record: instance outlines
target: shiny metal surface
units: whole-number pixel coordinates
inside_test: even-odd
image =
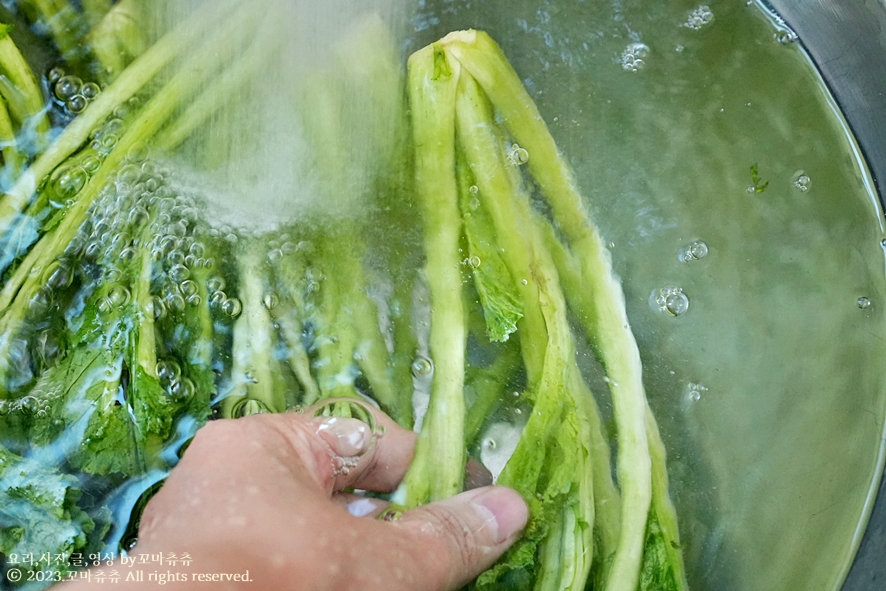
[[[846,117],[865,155],[879,191],[881,202],[886,203],[886,4],[881,0],[771,0],[772,7],[798,35],[800,41],[815,61]],[[880,591],[886,587],[886,486],[881,486],[871,517],[853,566],[842,591]]]

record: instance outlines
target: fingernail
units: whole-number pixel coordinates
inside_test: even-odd
[[[318,434],[330,447],[335,454],[342,457],[352,457],[359,456],[366,452],[371,439],[371,433],[369,425],[357,419],[338,417],[325,417],[316,420]]]
[[[482,517],[489,525],[494,527],[496,534],[496,543],[499,544],[511,538],[523,530],[528,520],[528,508],[525,502],[519,494],[511,489],[503,487],[492,487],[471,499],[471,503],[475,506]]]

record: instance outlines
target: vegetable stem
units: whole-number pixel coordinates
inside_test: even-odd
[[[423,214],[426,261],[425,274],[429,288],[431,309],[430,352],[434,365],[429,405],[416,446],[414,459],[404,479],[405,505],[409,507],[450,497],[461,492],[465,466],[464,432],[465,404],[463,393],[466,336],[462,294],[462,281],[458,253],[462,225],[458,202],[458,190],[455,175],[455,102],[460,70],[458,62],[449,59],[440,46],[432,45],[411,55],[408,64],[408,89],[413,118],[416,190]]]
[[[571,170],[559,152],[536,107],[499,47],[484,32],[469,31],[451,34],[442,42],[477,80],[501,115],[505,125],[518,143],[529,155],[529,169],[551,207],[553,215],[581,264],[582,279],[592,302],[593,335],[609,376],[619,442],[617,463],[622,495],[622,515],[619,545],[606,586],[606,591],[636,591],[642,555],[646,518],[651,500],[651,463],[645,420],[646,404],[638,346],[630,330],[620,283],[613,272],[610,255],[598,231],[588,219],[586,208],[576,188]]]

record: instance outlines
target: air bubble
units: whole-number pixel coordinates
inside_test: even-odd
[[[169,359],[160,359],[155,366],[155,371],[158,378],[162,384],[169,384],[181,377],[181,367],[176,361]]]
[[[167,261],[171,269],[177,266],[182,266],[185,260],[185,256],[178,248],[179,241],[174,238],[175,242],[175,248],[169,252],[167,257]]]
[[[166,316],[166,306],[161,298],[157,296],[153,296],[151,299],[150,310],[153,313],[155,320],[160,320]]]
[[[235,298],[228,298],[221,306],[221,308],[224,313],[233,318],[236,318],[241,313],[242,309],[242,305],[239,299]]]
[[[122,183],[132,185],[136,184],[138,182],[142,172],[136,166],[129,164],[122,167],[117,174],[117,180]]]
[[[479,193],[479,189],[477,185],[471,185],[469,189],[469,192],[473,195],[475,195]]]
[[[100,94],[101,90],[98,84],[92,82],[83,84],[81,91],[81,95],[90,101],[94,99]]]
[[[59,80],[65,76],[65,72],[63,68],[59,67],[55,67],[50,70],[47,76],[48,81],[52,84],[56,84]]]
[[[76,76],[71,75],[60,78],[56,83],[54,89],[55,96],[60,100],[66,101],[80,92],[82,85],[82,80]]]
[[[187,223],[181,220],[170,225],[167,230],[168,234],[179,237],[184,237],[187,233]],[[182,253],[182,260],[184,257],[184,253]]]
[[[84,156],[80,161],[80,165],[87,173],[91,175],[95,173],[100,168],[102,160],[97,153],[92,153]]]
[[[644,59],[647,55],[649,51],[648,46],[642,43],[637,42],[629,44],[623,52],[621,58],[621,65],[624,71],[628,71],[635,72],[644,67],[645,63]]]
[[[202,297],[198,294],[194,294],[187,297],[186,302],[189,306],[195,307],[199,306],[202,302]]]
[[[468,264],[472,269],[476,269],[480,267],[481,263],[481,259],[477,256],[473,256],[468,259]]]
[[[270,292],[264,295],[263,304],[266,309],[271,310],[275,308],[279,303],[279,298],[274,292]]]
[[[124,119],[129,116],[131,112],[130,108],[126,105],[121,105],[115,108],[113,112],[113,116],[118,119]]]
[[[186,303],[182,295],[175,293],[168,293],[165,299],[165,302],[168,309],[177,312],[184,311]]]
[[[50,181],[54,189],[57,196],[62,199],[69,199],[75,197],[83,188],[89,179],[89,174],[82,168],[78,166],[58,168],[52,176]]]
[[[135,257],[137,253],[135,249],[131,247],[127,247],[121,251],[119,257],[121,261],[127,262],[132,261]]]
[[[174,264],[169,270],[169,276],[171,280],[177,283],[183,282],[189,278],[191,274],[189,269],[182,264]]]
[[[102,298],[97,305],[97,309],[100,314],[105,315],[109,314],[113,308],[108,298]]]
[[[783,29],[775,34],[775,39],[781,44],[786,45],[794,43],[798,40],[798,35],[793,30],[789,29]]]
[[[872,304],[871,300],[867,297],[862,296],[857,299],[857,304],[860,309],[865,309],[870,308]]]
[[[89,243],[86,247],[84,251],[84,255],[89,258],[94,259],[97,257],[101,249],[101,245],[98,241],[94,241]]]
[[[494,451],[497,447],[497,443],[493,438],[488,438],[482,441],[482,447],[487,451]]]
[[[692,401],[698,401],[702,398],[702,394],[708,391],[707,387],[700,383],[689,383],[687,387],[687,394],[688,398]]]
[[[168,392],[173,399],[179,402],[187,401],[189,399],[194,395],[196,388],[193,382],[188,377],[181,378],[172,380],[169,385]]]
[[[529,152],[515,143],[510,148],[507,155],[510,162],[517,167],[527,163],[529,159]]]
[[[66,103],[67,108],[74,114],[79,114],[83,112],[88,106],[89,102],[83,95],[77,94],[70,98]]]
[[[127,158],[134,163],[141,163],[148,159],[149,155],[149,151],[146,144],[142,143],[138,143],[130,147],[127,153]]]
[[[129,303],[131,296],[129,290],[123,286],[114,286],[109,292],[107,298],[109,304],[114,307],[122,307]]]
[[[222,291],[214,291],[210,296],[209,302],[211,306],[217,308],[221,308],[227,300],[226,294]]]
[[[225,280],[220,277],[213,277],[207,280],[207,289],[211,292],[215,292],[223,290],[226,286]]]
[[[114,134],[109,134],[103,136],[99,144],[100,148],[104,151],[107,152],[114,148],[119,140],[118,136]]]
[[[425,356],[419,356],[412,362],[412,373],[417,378],[423,378],[429,376],[433,373],[434,366],[432,360]]]
[[[709,250],[707,244],[702,241],[694,241],[683,247],[680,252],[679,259],[683,262],[689,262],[702,259],[708,255]]]
[[[181,292],[186,296],[191,296],[197,294],[199,290],[197,283],[192,280],[186,280],[181,283],[180,288]]]
[[[52,289],[64,289],[68,287],[72,284],[74,276],[73,270],[68,262],[56,261],[47,270],[45,284]]]
[[[18,406],[24,412],[30,414],[34,414],[39,410],[40,406],[40,401],[34,396],[29,395],[20,399]]]
[[[189,250],[189,254],[197,258],[204,258],[206,249],[203,244],[199,242],[195,242],[190,246]]]
[[[806,192],[809,188],[811,181],[810,177],[803,172],[804,171],[800,171],[794,175],[793,185],[802,192]]]
[[[650,305],[654,310],[664,312],[671,316],[680,316],[686,313],[689,307],[689,298],[683,293],[682,288],[676,287],[665,287],[653,291],[650,297]]]
[[[694,9],[690,14],[683,26],[697,31],[714,20],[714,15],[710,8],[704,4]]]

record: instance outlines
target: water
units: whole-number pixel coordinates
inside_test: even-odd
[[[836,589],[850,559],[860,516],[874,480],[884,417],[883,324],[880,302],[884,296],[881,212],[855,143],[792,30],[764,14],[755,3],[707,2],[712,18],[698,29],[685,26],[700,7],[698,2],[540,2],[428,3],[414,20],[417,48],[451,29],[471,26],[485,29],[498,39],[535,99],[561,150],[567,154],[605,238],[616,243],[612,257],[625,285],[629,316],[641,348],[647,392],[668,448],[672,493],[678,508],[692,588],[732,590],[771,589]],[[648,295],[664,286],[680,286],[692,304],[679,318],[649,308]],[[622,59],[626,48],[637,42],[648,47],[642,68],[626,73]],[[710,250],[705,258],[682,262],[674,254],[700,237]],[[698,400],[686,405],[688,382],[705,384]],[[747,193],[746,187],[768,184],[762,192]],[[867,297],[872,305],[859,310],[858,297]],[[756,164],[759,185],[749,170]],[[423,28],[437,16],[440,25]]]
[[[853,141],[792,30],[751,4],[532,2],[423,1],[414,3],[376,2],[382,22],[358,17],[355,3],[341,2],[321,10],[298,4],[297,34],[289,35],[283,54],[301,56],[286,76],[272,59],[167,161],[134,147],[116,180],[121,189],[100,202],[66,257],[44,270],[52,290],[35,293],[34,309],[48,310],[59,292],[70,295],[63,321],[76,327],[97,284],[105,285],[97,309],[112,316],[138,297],[118,267],[137,260],[146,240],[156,270],[145,309],[156,318],[162,351],[154,371],[171,404],[209,406],[196,367],[204,367],[216,384],[215,413],[237,417],[308,405],[321,395],[370,394],[394,408],[416,391],[415,418],[420,421],[435,366],[428,352],[428,297],[418,269],[422,263],[421,221],[406,181],[373,176],[398,157],[399,71],[385,68],[384,51],[397,60],[452,30],[473,27],[489,30],[517,69],[573,169],[624,283],[629,316],[643,355],[646,389],[668,449],[671,491],[677,507],[691,588],[727,591],[778,588],[833,589],[840,578],[872,480],[884,416],[882,299],[886,296],[880,211]],[[496,477],[515,447],[528,411],[518,358],[501,387],[503,402],[476,436],[473,450]],[[123,106],[93,134],[89,149],[51,178],[57,209],[78,195],[116,144],[140,104]],[[47,84],[57,98],[55,117],[63,122],[98,95],[94,83],[46,64]],[[62,353],[49,323],[22,344],[10,346],[10,357],[49,367]],[[392,83],[390,94],[374,95],[375,85],[354,75],[348,55],[375,56],[345,42],[369,31],[380,59],[356,62]],[[152,478],[116,480],[116,519],[123,524]],[[469,343],[469,375],[508,353],[474,336]],[[204,311],[212,337],[212,354],[192,345],[195,328],[183,315],[186,310]],[[46,411],[37,396],[0,401],[0,416],[30,416]],[[151,31],[181,17],[183,3],[159,4]],[[608,418],[607,383],[589,361],[585,371]],[[379,356],[396,371],[387,393],[372,364]],[[523,171],[534,156],[514,142],[506,156]],[[491,259],[460,254],[465,273],[487,268]],[[133,376],[112,364],[100,379],[124,383]],[[323,412],[362,415],[360,404],[324,407]],[[329,101],[342,113],[342,121],[321,118]],[[150,218],[154,225],[149,236],[131,235]],[[479,188],[471,185],[469,209],[475,212]],[[237,339],[245,325],[255,338],[245,344]],[[71,266],[81,253],[93,267]],[[120,530],[109,543],[133,539]]]

